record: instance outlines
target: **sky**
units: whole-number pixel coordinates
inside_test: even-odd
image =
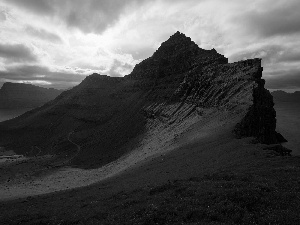
[[[262,58],[264,70],[263,77],[266,81],[266,87],[271,90],[281,89],[291,92],[300,89],[300,0],[156,0],[0,0],[0,86],[5,82],[20,82],[61,89],[69,88],[78,84],[87,76],[95,72],[112,76],[123,76],[130,73],[135,65],[145,58],[150,57],[162,42],[166,40],[178,30],[188,36],[202,48],[207,49],[215,49],[233,62],[250,58]]]

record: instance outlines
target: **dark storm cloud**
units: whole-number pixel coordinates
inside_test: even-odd
[[[0,57],[5,59],[6,61],[11,62],[32,62],[37,61],[37,58],[27,46],[20,44],[1,44],[0,42]]]
[[[43,66],[31,65],[20,65],[16,66],[12,66],[6,67],[6,71],[0,71],[0,79],[4,79],[16,81],[28,81],[28,82],[36,80],[40,80],[52,83],[51,87],[63,88],[70,87],[80,82],[84,79],[84,76],[79,75],[71,72],[54,72],[49,70],[49,68]]]
[[[61,38],[56,34],[45,30],[41,28],[35,28],[31,26],[27,26],[25,30],[26,30],[26,32],[41,39],[56,43],[61,43],[63,42]]]
[[[147,0],[126,0],[128,1],[120,0],[84,0],[86,1],[78,0],[5,0],[7,3],[16,5],[16,6],[24,8],[34,13],[42,16],[46,16],[59,19],[63,21],[70,27],[75,27],[87,33],[91,32],[100,33],[104,31],[108,27],[114,24],[119,18],[121,14],[122,14],[126,7],[133,7],[134,4],[139,5]]]
[[[264,78],[266,79],[266,88],[271,89],[299,89],[300,87],[300,70],[276,70],[278,71],[271,72],[268,77]]]
[[[288,1],[276,2],[270,1],[269,4],[264,6],[267,7],[267,12],[264,8],[260,9],[256,9],[256,11],[251,11],[241,16],[240,21],[245,21],[246,23],[247,30],[252,32],[256,32],[263,37],[267,37],[281,35],[289,35],[294,34],[300,32],[300,0],[290,0]]]

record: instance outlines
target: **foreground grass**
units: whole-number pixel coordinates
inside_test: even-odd
[[[106,214],[106,219],[97,217],[95,218],[114,224],[168,224],[197,223],[251,224],[300,224],[299,211],[299,194],[300,188],[296,187],[287,187],[287,183],[283,183],[270,179],[264,179],[260,180],[260,178],[240,176],[232,174],[217,174],[203,178],[192,178],[188,180],[177,181],[160,186],[147,191],[140,191],[134,194],[128,195],[121,193],[113,198],[117,198],[120,205],[115,206],[113,212]],[[297,185],[293,182],[289,182],[289,185]]]
[[[95,188],[94,195],[85,196],[83,191],[80,197],[67,195],[46,200],[41,200],[40,198],[25,200],[23,204],[4,204],[0,205],[1,214],[0,218],[1,224],[300,224],[300,168],[299,159],[291,157],[283,160],[279,158],[270,163],[248,170],[225,171],[214,174],[182,180],[169,181],[162,185],[154,187],[147,187],[128,192],[120,192],[111,196],[104,197],[99,195]],[[65,201],[60,200],[63,197]]]

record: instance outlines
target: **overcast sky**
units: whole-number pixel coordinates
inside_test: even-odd
[[[131,72],[135,64],[148,57],[159,47],[160,43],[177,31],[184,33],[197,43],[201,48],[208,49],[214,48],[220,53],[228,57],[230,62],[257,57],[263,58],[264,74],[267,88],[272,89],[300,90],[300,0],[163,0],[0,0],[0,86],[5,82],[27,82],[48,87],[65,88],[78,84],[85,76],[95,72],[112,76],[123,76]]]

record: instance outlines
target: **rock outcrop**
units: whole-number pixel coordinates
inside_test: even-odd
[[[136,65],[132,72],[128,77],[136,79],[147,78],[156,78],[156,79],[171,75],[176,75],[184,73],[196,66],[202,65],[203,66],[208,65],[214,63],[227,63],[229,60],[222,55],[217,53],[215,49],[209,50],[200,49],[190,38],[179,32],[174,33],[167,41],[163,42],[156,52],[152,56],[147,59]]]
[[[0,90],[0,108],[5,109],[31,108],[34,108],[40,106],[49,101],[57,97],[62,91],[51,88],[44,88],[36,86],[30,84],[14,83],[6,82],[8,83],[4,83]]]
[[[178,31],[166,41],[162,43],[158,50],[149,58],[136,65],[131,74],[121,78],[113,78],[96,74],[87,77],[82,83],[70,90],[64,92],[54,100],[40,108],[11,121],[0,124],[0,145],[9,146],[20,151],[28,150],[33,146],[37,146],[45,152],[58,153],[68,148],[69,144],[68,137],[72,133],[72,140],[81,146],[81,151],[73,162],[79,165],[89,163],[89,167],[97,167],[112,161],[138,146],[142,146],[148,138],[161,136],[156,147],[159,148],[159,144],[173,138],[169,131],[180,133],[189,126],[198,121],[203,120],[215,115],[229,115],[237,121],[234,132],[238,137],[252,136],[262,143],[275,143],[280,142],[280,136],[275,132],[276,124],[276,114],[273,108],[274,103],[270,94],[264,87],[264,81],[262,77],[261,59],[251,59],[229,64],[227,58],[213,50],[207,50],[201,49],[189,38]]]
[[[274,106],[273,98],[269,91],[264,88],[265,81],[259,78],[258,78],[255,85],[253,89],[253,103],[250,107],[247,113],[240,123],[236,127],[235,131],[237,135],[242,137],[245,136],[253,136],[257,137],[258,141],[262,143],[270,144],[274,143],[278,143],[281,139],[280,135],[275,131],[276,127],[276,112]],[[261,78],[261,72],[259,76]]]
[[[262,78],[262,74],[261,59],[252,59],[229,64],[227,59],[222,55],[218,54],[215,50],[205,50],[201,49],[193,42],[183,34],[177,32],[167,41],[163,43],[153,56],[143,61],[135,67],[133,71],[128,77],[134,79],[140,79],[143,88],[147,87],[144,82],[147,80],[153,81],[148,86],[155,90],[150,95],[153,100],[159,101],[163,99],[176,101],[187,102],[199,107],[213,107],[224,108],[228,110],[234,110],[238,109],[246,112],[245,116],[240,123],[238,123],[234,131],[238,137],[255,136],[259,142],[270,144],[279,142],[283,139],[276,131],[276,113],[273,107],[274,105],[272,96],[269,91],[264,88],[265,81]]]

